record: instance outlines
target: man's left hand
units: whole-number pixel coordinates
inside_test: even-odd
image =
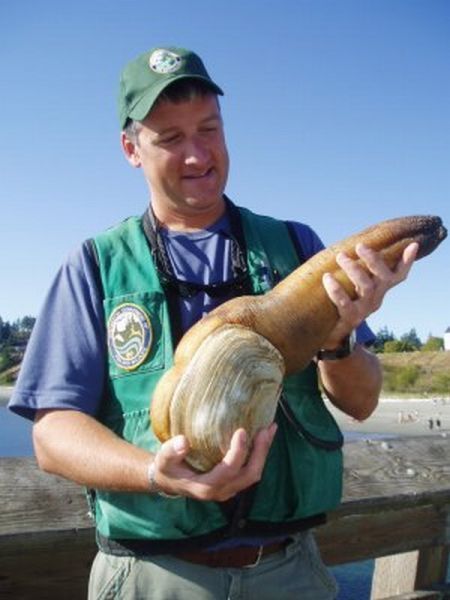
[[[336,262],[346,274],[355,286],[357,296],[353,301],[345,290],[330,273],[325,273],[323,277],[323,284],[329,297],[336,306],[339,314],[339,319],[323,347],[332,349],[337,347],[341,344],[343,339],[365,319],[380,307],[387,291],[406,279],[416,257],[419,245],[414,241],[406,247],[397,265],[392,270],[387,266],[380,253],[373,250],[362,244],[358,244],[355,249],[357,255],[366,266],[368,272],[356,261],[341,251],[336,257]]]

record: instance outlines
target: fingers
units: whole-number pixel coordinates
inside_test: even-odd
[[[180,483],[184,481],[190,475],[190,471],[185,467],[184,460],[189,450],[189,444],[184,436],[178,435],[162,444],[160,450],[154,455],[154,466],[155,464],[154,478],[156,483],[160,489],[169,494],[177,494],[182,493],[180,490]]]
[[[268,429],[264,429],[258,432],[254,439],[253,446],[253,450],[247,462],[247,469],[253,480],[251,483],[253,483],[260,480],[268,454],[277,430],[277,423],[273,423]]]
[[[358,325],[381,306],[386,292],[406,278],[417,255],[418,249],[418,244],[414,242],[406,247],[397,265],[391,270],[379,253],[362,244],[358,244],[355,249],[358,258],[364,262],[365,268],[358,261],[351,258],[344,253],[339,253],[336,257],[336,262],[354,285],[357,297],[353,301],[346,291],[332,275],[327,272],[323,277],[323,284],[328,295],[337,308],[339,315],[339,321],[335,329],[330,334],[330,338],[327,343],[333,343]]]
[[[374,285],[373,276],[375,274],[372,268],[379,273],[381,277],[388,277],[390,272],[384,263],[384,261],[380,261],[377,255],[364,246],[361,250],[363,251],[367,250],[366,255],[367,259],[371,264],[366,263],[369,269],[369,273],[362,267],[357,260],[353,260],[343,252],[339,253],[336,257],[336,262],[344,271],[354,285],[357,292],[360,297],[370,294],[373,290]],[[365,258],[362,256],[360,257],[366,262]],[[356,249],[358,254],[359,244]],[[385,270],[382,274],[383,267],[385,267]]]
[[[269,450],[274,438],[278,426],[274,422],[269,428],[260,430],[254,437],[249,457],[247,447],[247,436],[244,430],[237,430],[233,435],[228,451],[221,462],[209,472],[198,477],[198,485],[196,489],[196,495],[199,499],[223,501],[228,499],[257,482],[261,477]]]
[[[325,273],[323,276],[322,281],[326,291],[329,297],[336,306],[340,312],[346,308],[351,304],[351,299],[348,295],[344,289],[334,277],[329,273]]]
[[[230,443],[230,447],[223,459],[221,464],[230,468],[239,469],[244,465],[248,452],[248,442],[247,435],[244,429],[238,429],[233,435]]]
[[[178,494],[206,501],[210,500],[221,501],[227,500],[258,481],[261,477],[266,459],[276,432],[277,426],[273,423],[269,428],[263,429],[256,434],[249,455],[249,444],[248,437],[244,429],[239,429],[235,431],[231,439],[229,448],[221,462],[210,471],[206,473],[200,473],[192,469],[184,460],[189,450],[188,442],[184,436],[177,436],[162,444],[161,448],[155,456],[155,480],[158,486],[165,492],[171,494]]]
[[[406,247],[397,265],[391,270],[386,264],[378,252],[372,250],[363,244],[358,244],[355,249],[357,254],[364,262],[373,276],[380,281],[384,283],[387,289],[397,284],[405,279],[417,255],[419,247],[418,242],[413,242]]]
[[[419,249],[419,245],[417,242],[413,242],[406,247],[400,260],[395,269],[396,275],[400,278],[399,281],[403,281],[407,276],[416,258]]]
[[[357,255],[365,264],[369,270],[370,274],[367,274],[368,277],[372,276],[381,280],[386,281],[391,280],[393,273],[382,258],[379,253],[361,243],[356,245],[355,250]]]
[[[157,455],[158,457],[158,466],[162,469],[166,469],[171,465],[180,464],[188,453],[189,447],[187,440],[183,435],[179,435],[163,443]]]
[[[353,302],[344,289],[333,277],[330,273],[325,273],[322,279],[324,287],[330,299],[336,307],[338,312],[339,318],[335,326],[327,338],[323,343],[323,348],[335,348],[341,343],[342,339],[352,331],[359,324],[360,320],[359,308],[357,303]]]

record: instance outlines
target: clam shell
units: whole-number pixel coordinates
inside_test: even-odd
[[[170,404],[170,421],[171,435],[185,434],[192,448],[186,460],[199,471],[208,471],[221,460],[228,449],[232,433],[241,427],[246,430],[250,444],[257,430],[270,425],[274,418],[285,372],[283,359],[279,351],[264,337],[247,328],[234,325],[224,325],[208,336],[198,348],[177,385]]]

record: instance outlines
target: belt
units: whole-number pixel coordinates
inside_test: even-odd
[[[257,566],[262,558],[266,556],[280,551],[285,548],[289,540],[287,539],[283,541],[257,547],[241,547],[212,551],[199,551],[175,553],[175,557],[185,561],[214,568],[249,568]]]

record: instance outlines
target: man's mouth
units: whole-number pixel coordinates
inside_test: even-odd
[[[184,174],[183,179],[194,180],[202,179],[208,177],[213,171],[213,167],[211,167],[209,168],[203,172],[194,174],[185,175]]]

